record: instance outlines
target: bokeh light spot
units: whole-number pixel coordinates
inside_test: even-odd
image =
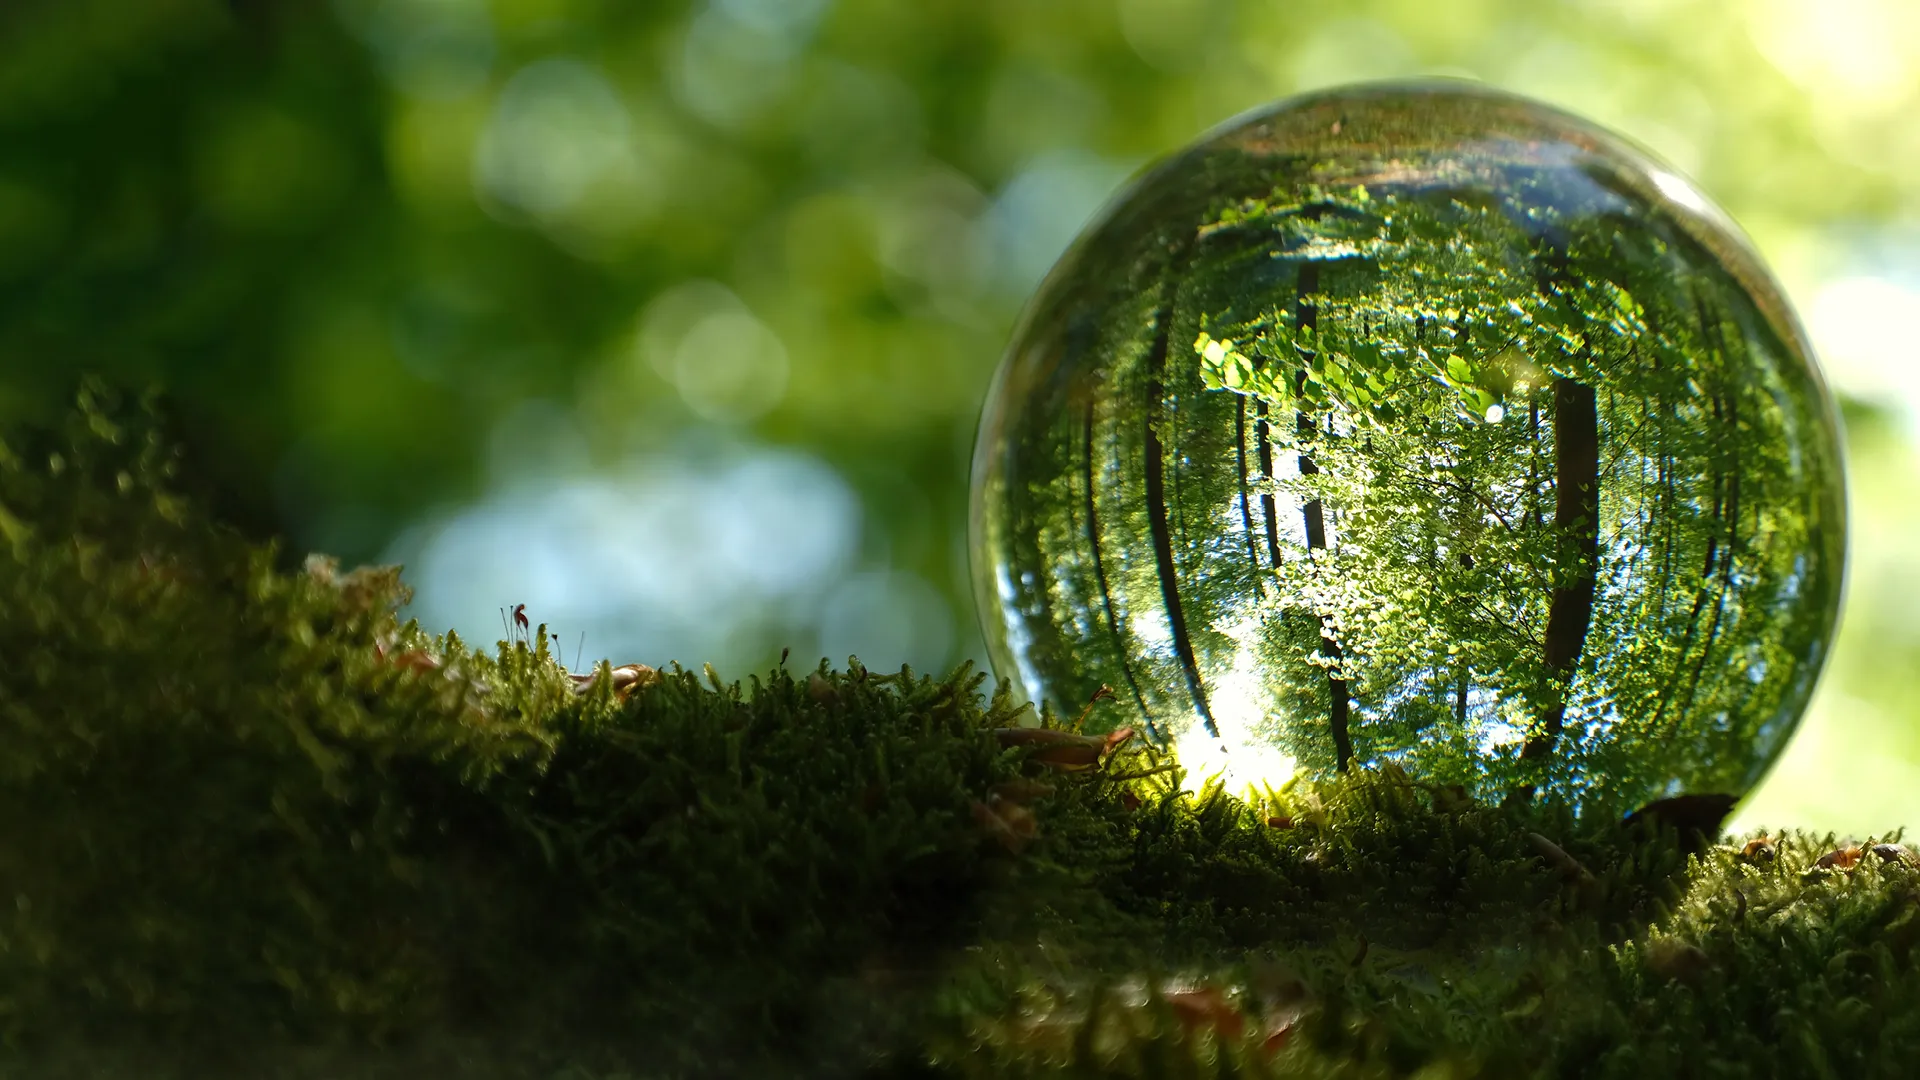
[[[1067,151],[1044,155],[1015,176],[1000,193],[991,212],[991,228],[997,257],[998,283],[1004,291],[1023,295],[1031,291],[1093,213],[1132,170],[1130,166],[1083,152]]]
[[[628,113],[611,84],[596,70],[577,60],[554,58],[531,64],[509,80],[475,149],[474,182],[484,204],[502,205],[541,218],[559,217],[585,198],[594,184],[632,167]]]
[[[653,455],[634,460],[615,473],[527,477],[499,486],[477,503],[415,527],[398,540],[387,558],[407,564],[417,593],[408,614],[431,628],[451,627],[470,640],[488,643],[500,636],[498,606],[525,602],[533,619],[546,622],[566,640],[585,630],[589,655],[641,661],[734,664],[756,660],[808,626],[854,554],[862,516],[857,496],[832,468],[811,455],[762,447],[738,446]]]
[[[790,367],[787,349],[777,334],[753,314],[733,292],[715,281],[698,280],[679,285],[657,296],[643,314],[637,341],[638,357],[678,390],[686,405],[699,417],[717,423],[740,423],[758,418],[779,403],[785,393]]]

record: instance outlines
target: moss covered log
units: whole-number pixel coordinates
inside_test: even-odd
[[[0,1077],[1022,1077],[1911,1076],[1920,1059],[1920,869],[1896,837],[1718,839],[1718,814],[1658,813],[1597,821],[1555,806],[1489,807],[1384,770],[1274,793],[1257,805],[1218,792],[1181,793],[1173,764],[1134,740],[1076,734],[1073,718],[1037,718],[971,674],[776,669],[736,684],[705,671],[561,667],[539,629],[484,651],[397,621],[399,574],[287,561],[198,515],[154,426],[94,394],[58,437],[13,438],[0,458]]]

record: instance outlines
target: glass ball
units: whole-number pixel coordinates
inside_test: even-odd
[[[1181,749],[1259,759],[1268,784],[1395,764],[1419,782],[1463,786],[1481,798],[1541,797],[1625,809],[1677,794],[1744,795],[1775,757],[1803,713],[1831,641],[1843,578],[1845,514],[1836,411],[1793,313],[1736,226],[1684,179],[1616,136],[1541,104],[1461,83],[1357,86],[1295,98],[1233,122],[1139,176],[1098,215],[1052,270],[1023,316],[985,405],[975,457],[972,520],[975,583],[993,664],[1029,698],[1071,718],[1105,685],[1116,699],[1093,715]]]

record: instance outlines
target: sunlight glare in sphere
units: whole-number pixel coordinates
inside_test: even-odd
[[[1278,791],[1298,774],[1298,762],[1273,746],[1216,739],[1200,727],[1189,728],[1175,743],[1173,752],[1185,771],[1180,789],[1197,795],[1216,783],[1227,793],[1251,801],[1260,800],[1269,791]]]

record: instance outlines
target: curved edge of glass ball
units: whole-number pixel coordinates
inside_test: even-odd
[[[1550,106],[1462,81],[1360,84],[1293,97],[1232,120],[1131,180],[1071,245],[1028,304],[991,386],[975,446],[970,546],[981,619],[997,674],[1057,714],[1074,715],[1103,683],[1117,695],[1105,726],[1135,725],[1175,744],[1204,733],[1309,777],[1380,764],[1489,796],[1520,791],[1608,808],[1701,791],[1743,796],[1772,762],[1803,713],[1832,639],[1844,577],[1845,496],[1837,411],[1798,321],[1743,233],[1683,177],[1620,137]],[[1395,453],[1479,494],[1446,501],[1384,477]],[[1666,529],[1665,564],[1695,558],[1692,571],[1634,561],[1628,520],[1645,546]],[[1397,598],[1421,580],[1401,568],[1441,558],[1427,603]],[[1666,485],[1658,495],[1626,492],[1616,475],[1632,467]],[[1584,642],[1565,645],[1585,589]],[[1369,630],[1370,607],[1411,629]],[[1449,611],[1478,603],[1493,608],[1479,623]],[[1589,483],[1565,461],[1597,456]],[[1628,407],[1667,420],[1628,423]]]

